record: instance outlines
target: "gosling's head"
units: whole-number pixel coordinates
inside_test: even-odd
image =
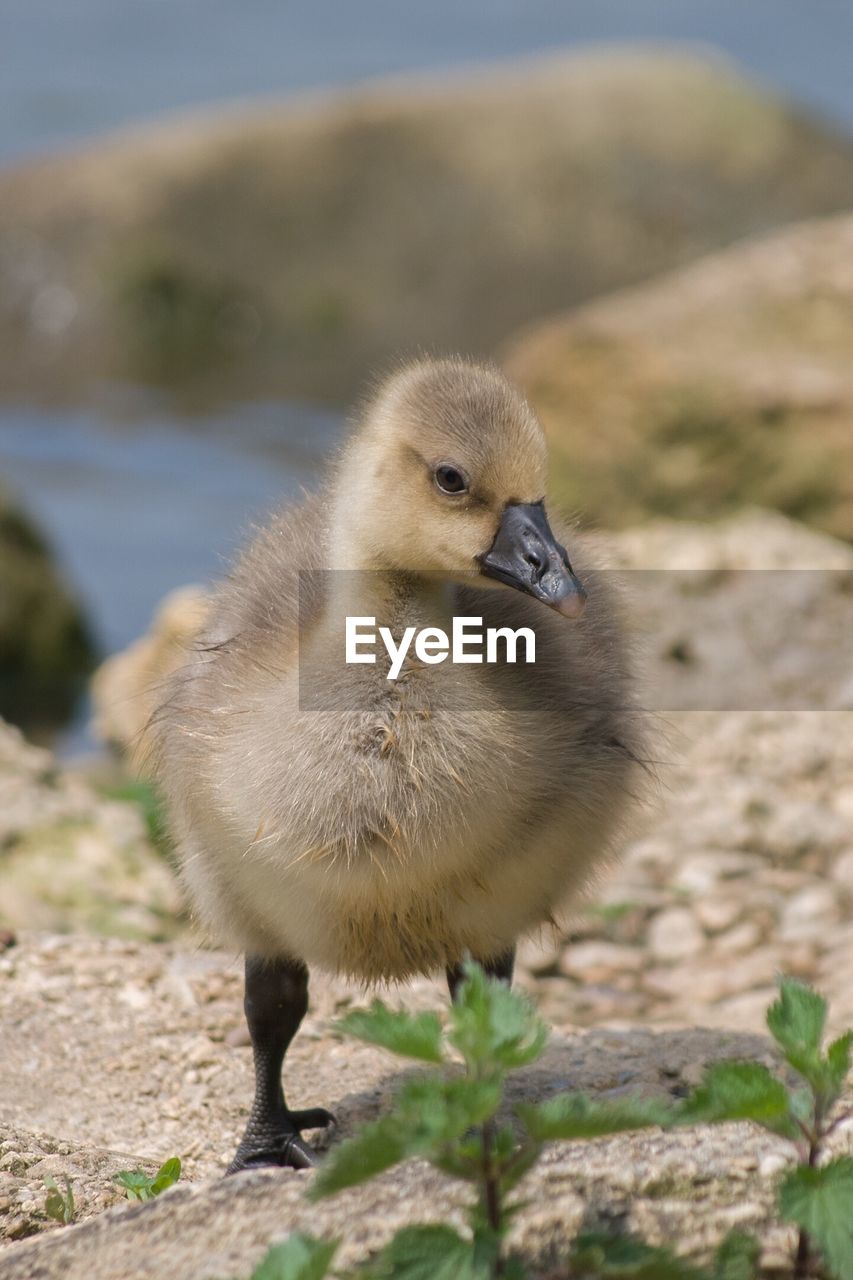
[[[519,590],[573,618],[581,613],[586,594],[572,571],[566,551],[555,539],[545,512],[546,443],[539,421],[523,397],[498,370],[454,359],[413,363],[386,380],[369,407],[345,457],[339,479],[337,536],[347,538],[353,562],[364,568],[430,572],[470,583],[474,572],[482,585],[501,585]]]

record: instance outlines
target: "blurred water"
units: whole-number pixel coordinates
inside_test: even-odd
[[[286,0],[59,0],[2,0],[0,7],[0,163],[140,118],[193,105],[355,81],[373,75],[508,57],[594,40],[677,39],[709,43],[733,56],[754,73],[847,126],[853,126],[853,3],[849,0],[433,0],[428,4],[403,3],[399,0]]]
[[[311,483],[341,434],[341,420],[335,413],[308,407],[258,404],[191,425],[162,415],[120,424],[86,414],[0,407],[0,480],[17,493],[51,539],[68,576],[84,600],[102,652],[118,650],[145,631],[155,606],[171,588],[194,582],[206,583],[219,575],[252,523]],[[60,746],[65,751],[86,746],[85,707]]]
[[[853,0],[434,0],[429,4],[405,4],[397,0],[287,0],[0,0],[0,164],[126,123],[197,105],[352,82],[378,74],[450,66],[549,50],[592,40],[677,39],[715,45],[771,84],[853,128]],[[52,413],[0,407],[0,476],[13,486],[47,531],[86,602],[103,651],[119,649],[144,630],[156,603],[174,586],[215,577],[248,523],[310,480],[341,430],[337,415],[298,406],[258,405],[195,426],[161,413],[121,424],[84,413]]]

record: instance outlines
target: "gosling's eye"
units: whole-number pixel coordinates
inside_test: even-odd
[[[451,495],[455,495],[467,492],[469,485],[468,477],[458,468],[448,464],[441,464],[435,468],[434,475],[435,484],[441,492]]]

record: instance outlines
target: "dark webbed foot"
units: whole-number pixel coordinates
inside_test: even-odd
[[[281,1083],[281,1068],[286,1051],[307,1010],[308,972],[301,962],[285,959],[268,962],[255,957],[247,957],[244,1007],[253,1048],[255,1073],[255,1096],[247,1127],[228,1172],[232,1174],[248,1168],[267,1166],[309,1168],[317,1164],[318,1156],[301,1136],[303,1130],[324,1128],[335,1122],[332,1114],[322,1107],[293,1111],[287,1107]]]
[[[324,1108],[312,1108],[295,1112],[288,1111],[265,1120],[253,1116],[227,1173],[232,1174],[246,1169],[267,1166],[285,1167],[300,1169],[315,1167],[320,1157],[301,1137],[303,1130],[325,1128],[335,1123],[334,1116]]]

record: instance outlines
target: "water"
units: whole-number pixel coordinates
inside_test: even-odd
[[[769,84],[804,101],[845,127],[853,127],[853,3],[849,0],[512,0],[434,0],[429,4],[404,4],[397,0],[288,0],[49,0],[0,0],[0,165],[165,112],[267,94],[351,83],[377,74],[453,66],[603,40],[686,40],[716,46]],[[113,651],[143,632],[157,603],[171,587],[216,577],[249,522],[312,479],[341,429],[336,415],[299,406],[252,406],[194,426],[164,413],[143,415],[123,424],[82,413],[32,411],[0,406],[0,476],[12,485],[52,538],[64,567],[86,602],[102,651]],[[68,742],[80,742],[79,723]]]
[[[52,412],[0,407],[0,478],[17,493],[52,541],[67,576],[85,602],[100,651],[108,653],[124,647],[147,629],[155,606],[170,589],[190,583],[207,583],[219,576],[252,523],[312,483],[342,433],[338,414],[305,406],[252,405],[192,426],[160,414],[120,424],[85,413]],[[83,707],[59,746],[63,754],[92,746],[86,734],[87,707]]]
[[[395,0],[185,0],[2,0],[0,7],[0,163],[160,113],[239,98],[347,83],[378,74],[456,65],[601,40],[674,39],[708,43],[730,54],[756,75],[848,127],[853,127],[853,3],[849,0],[433,0],[427,5]]]

